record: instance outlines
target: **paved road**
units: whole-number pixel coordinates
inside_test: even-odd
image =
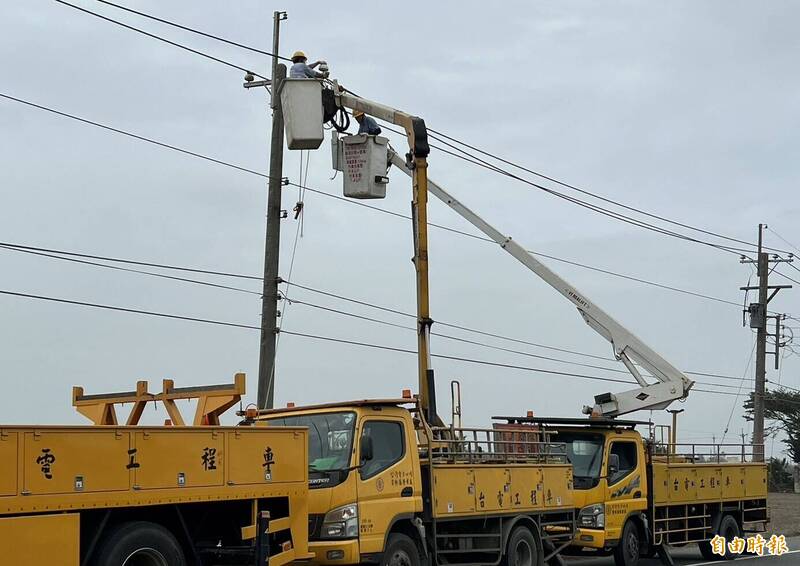
[[[784,566],[800,566],[800,537],[787,538],[787,544],[791,552],[780,557],[774,556],[753,557],[749,556],[740,558],[736,561],[747,561],[770,566],[774,564]],[[682,566],[721,565],[725,562],[708,562],[703,559],[696,545],[691,545],[684,548],[674,549],[672,554],[676,564]],[[603,558],[568,558],[567,563],[571,566],[614,566],[614,561],[610,556]],[[640,562],[640,566],[661,566],[661,562],[657,559],[644,559]]]

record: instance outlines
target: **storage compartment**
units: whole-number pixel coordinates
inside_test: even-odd
[[[283,80],[280,94],[288,148],[292,150],[313,149],[318,149],[324,140],[323,123],[322,92],[322,82],[314,79],[287,79]]]
[[[2,551],[2,564],[17,566],[38,566],[45,565],[68,566],[78,566],[80,562],[79,546],[80,542],[80,516],[76,513],[71,514],[46,515],[0,518],[0,542],[4,543]]]
[[[388,139],[380,136],[369,136],[365,134],[346,136],[338,139],[337,160],[339,155],[343,156],[344,168],[344,196],[351,198],[366,199],[385,198],[388,181]]]

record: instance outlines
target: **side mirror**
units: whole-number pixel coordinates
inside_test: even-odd
[[[372,460],[374,456],[373,447],[372,437],[368,435],[362,435],[361,439],[360,454],[360,462],[362,465],[367,462]]]
[[[620,459],[618,454],[609,454],[608,474],[609,478],[613,478],[619,472],[620,466]]]

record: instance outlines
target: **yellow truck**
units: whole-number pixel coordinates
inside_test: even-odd
[[[369,400],[259,411],[248,420],[254,429],[303,426],[309,429],[309,547],[314,565],[349,565],[368,563],[403,566],[458,564],[505,564],[511,566],[539,566],[558,559],[557,555],[575,536],[575,504],[573,499],[572,468],[567,462],[565,448],[534,435],[513,440],[525,450],[514,450],[496,431],[433,426],[417,398],[405,392],[402,398]]]
[[[669,564],[668,547],[697,543],[704,558],[713,559],[708,541],[718,534],[730,540],[747,532],[764,532],[767,521],[767,469],[765,463],[752,462],[752,449],[738,445],[680,445],[656,442],[653,433],[645,440],[635,428],[650,423],[599,418],[495,417],[506,425],[524,430],[528,427],[551,432],[554,439],[566,447],[566,454],[573,467],[578,529],[571,553],[613,554],[617,566],[634,566],[641,556],[651,556],[657,552]]]
[[[307,430],[303,428],[262,428],[219,426],[219,415],[238,401],[244,392],[244,374],[238,374],[233,384],[200,388],[177,388],[168,380],[161,394],[148,394],[146,382],[139,382],[136,391],[107,395],[84,395],[82,388],[75,388],[72,399],[77,409],[96,423],[91,426],[0,426],[0,541],[3,563],[12,566],[165,566],[241,564],[278,566],[307,557],[308,512]],[[174,426],[137,426],[146,404],[158,401],[165,403]],[[194,421],[186,426],[175,401],[194,398],[199,402]],[[117,424],[115,404],[131,403],[133,408],[125,424]]]

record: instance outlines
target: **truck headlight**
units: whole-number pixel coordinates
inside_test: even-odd
[[[321,531],[322,538],[336,539],[353,538],[358,537],[359,528],[358,523],[358,509],[356,504],[350,504],[335,509],[329,512],[325,515]]]
[[[600,503],[587,506],[580,510],[578,518],[578,526],[586,528],[604,528],[605,522],[604,504]]]

